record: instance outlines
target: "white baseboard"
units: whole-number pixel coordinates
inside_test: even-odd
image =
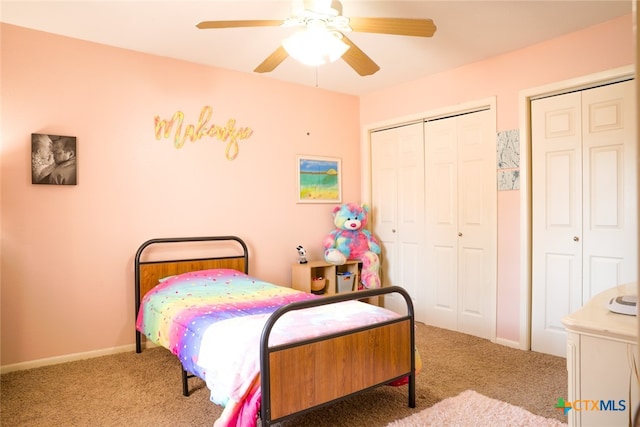
[[[125,345],[126,346],[115,347],[81,353],[77,353],[41,359],[13,364],[0,366],[0,374],[52,365],[87,359],[115,354],[132,351],[135,351],[135,344]],[[143,348],[154,346],[151,342],[143,343]]]
[[[498,344],[518,349],[524,350],[528,350],[529,349],[522,348],[521,342],[517,341],[509,340],[501,338],[497,338],[495,342]]]

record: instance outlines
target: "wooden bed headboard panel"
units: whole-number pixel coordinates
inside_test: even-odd
[[[248,273],[248,250],[244,241],[237,236],[211,236],[207,237],[158,238],[145,241],[138,249],[135,257],[136,315],[142,297],[150,290],[157,285],[159,280],[166,277],[192,271],[219,268],[230,268]],[[197,246],[198,252],[187,251]],[[159,253],[154,253],[155,249]]]
[[[140,299],[158,284],[160,279],[175,275],[193,271],[222,268],[228,268],[240,271],[245,271],[245,261],[244,257],[227,257],[223,258],[190,260],[182,261],[164,261],[145,263],[139,264],[140,284]]]

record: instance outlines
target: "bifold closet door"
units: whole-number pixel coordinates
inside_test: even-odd
[[[372,169],[372,232],[382,243],[382,255],[381,278],[384,286],[399,285],[406,289],[411,296],[415,307],[420,297],[421,287],[425,287],[423,258],[424,218],[424,139],[422,122],[392,128],[373,132],[371,136]],[[392,309],[406,306],[399,296],[391,295],[385,298],[385,306]],[[422,315],[416,306],[416,319],[423,321]]]
[[[426,255],[424,271],[428,292],[424,301],[428,324],[485,338],[491,338],[495,322],[496,299],[497,212],[495,123],[491,122],[492,113],[488,110],[425,122],[425,196]]]
[[[564,357],[566,353],[566,333],[560,319],[578,309],[596,294],[620,284],[637,280],[637,210],[636,157],[634,85],[633,80],[535,100],[531,104],[532,144],[532,285],[531,346],[532,350]]]

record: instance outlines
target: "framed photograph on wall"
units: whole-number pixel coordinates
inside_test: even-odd
[[[297,155],[297,203],[341,203],[341,160],[338,158],[303,155]]]
[[[31,160],[32,184],[77,185],[77,154],[76,137],[69,136],[33,133],[31,136]]]

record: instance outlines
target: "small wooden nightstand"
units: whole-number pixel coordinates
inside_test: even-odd
[[[304,264],[294,264],[292,267],[292,288],[303,291],[308,293],[312,293],[312,283],[314,278],[321,278],[325,279],[325,285],[323,290],[313,292],[322,295],[333,295],[337,293],[337,274],[347,272],[354,275],[354,288],[357,289],[359,278],[359,272],[362,266],[360,261],[355,260],[348,261],[343,265],[338,266],[322,261],[310,261]]]
[[[637,282],[621,285],[602,292],[591,299],[580,309],[561,320],[567,332],[568,401],[584,405],[568,411],[568,426],[599,426],[630,425],[630,420],[634,420],[640,401],[640,387],[637,371],[638,320],[636,316],[615,313],[608,310],[607,303],[613,298],[624,295],[637,295]],[[595,405],[597,401],[597,408],[587,405]]]

